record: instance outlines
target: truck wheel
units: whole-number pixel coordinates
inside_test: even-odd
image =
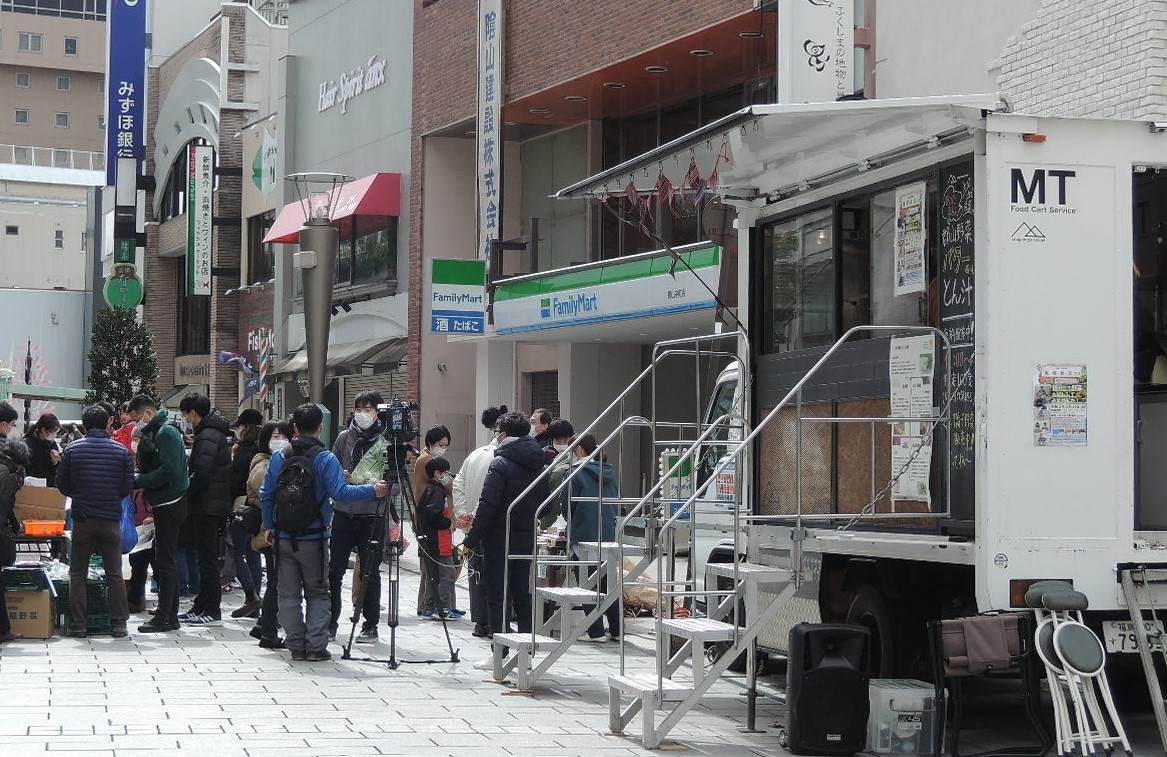
[[[868,658],[868,672],[872,678],[890,678],[894,669],[894,633],[891,613],[881,592],[874,584],[863,584],[856,593],[846,615],[846,623],[864,626],[870,631],[871,637]]]

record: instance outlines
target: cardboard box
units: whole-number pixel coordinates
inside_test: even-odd
[[[41,487],[26,485],[17,491],[15,499],[15,511],[20,520],[65,520],[65,497],[56,487]]]
[[[55,613],[53,594],[48,590],[31,591],[23,590],[4,591],[5,602],[9,619],[13,630],[22,634],[27,638],[47,639],[53,635]]]

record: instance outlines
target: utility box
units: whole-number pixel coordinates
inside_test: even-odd
[[[922,681],[906,679],[872,679],[869,684],[870,710],[868,730],[868,751],[878,754],[932,754],[933,743],[936,720],[935,705],[935,690],[933,685]]]

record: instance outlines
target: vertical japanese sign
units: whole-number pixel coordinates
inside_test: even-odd
[[[854,92],[854,0],[779,0],[778,13],[777,59],[778,99],[779,103],[830,102]]]
[[[1034,388],[1033,431],[1035,446],[1087,446],[1087,372],[1085,364],[1042,364],[1037,366]]]
[[[449,260],[433,259],[432,264],[431,295],[431,331],[437,333],[484,334],[485,318],[485,260]]]
[[[214,157],[214,147],[207,145],[192,145],[189,149],[189,164],[188,169],[189,183],[187,199],[188,229],[187,267],[188,295],[211,295],[212,257],[212,225]]]
[[[109,29],[106,91],[107,97],[107,117],[106,121],[107,143],[106,162],[107,186],[115,186],[117,158],[132,157],[140,161],[144,157],[146,0],[111,0],[109,11]]]
[[[926,235],[924,205],[926,188],[923,182],[897,188],[895,195],[895,216],[896,224],[894,242],[894,294],[898,296],[909,293],[926,291],[925,252]]]
[[[931,334],[923,336],[892,339],[890,344],[889,367],[890,391],[890,415],[898,420],[892,422],[891,472],[896,479],[891,492],[892,502],[903,499],[930,501],[929,476],[932,445],[931,422],[907,420],[914,418],[928,418],[932,416],[934,392],[935,340]]]
[[[502,128],[502,101],[504,70],[503,43],[504,17],[502,0],[479,0],[478,27],[478,93],[476,158],[477,172],[477,257],[484,260],[488,259],[492,242],[500,238],[502,218],[502,153],[503,149]]]

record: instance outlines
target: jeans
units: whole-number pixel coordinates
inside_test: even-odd
[[[195,516],[194,532],[199,574],[199,591],[194,600],[192,610],[195,614],[221,617],[221,607],[222,584],[219,561],[220,555],[220,533],[225,524],[225,517],[200,513]]]
[[[508,560],[501,540],[497,544],[483,543],[483,575],[490,626],[493,633],[501,633],[509,628],[509,618],[503,613],[513,609],[520,633],[530,632],[532,628],[532,602],[529,586],[531,560]],[[504,574],[509,571],[509,581],[507,589],[509,603],[504,603]],[[518,554],[531,554],[531,546],[524,552],[517,552],[524,547],[512,543],[512,549]]]
[[[178,547],[179,533],[187,516],[187,503],[185,496],[173,504],[153,507],[155,523],[155,575],[158,585],[158,603],[155,619],[158,624],[176,624],[179,604],[178,577],[176,558]]]
[[[290,650],[322,651],[327,648],[330,616],[329,586],[327,572],[329,544],[327,539],[305,539],[299,540],[279,539],[277,548],[279,557],[278,618],[286,633],[285,642]]]
[[[232,521],[230,531],[236,575],[249,601],[259,597],[262,584],[263,567],[260,554],[253,549],[250,543],[252,535],[242,525]]]
[[[155,547],[151,547],[128,555],[131,569],[131,574],[127,584],[127,597],[129,602],[133,604],[142,604],[145,600],[145,587],[148,568],[155,565]],[[158,569],[155,568],[155,576]]]
[[[125,631],[128,614],[126,588],[122,573],[121,528],[120,520],[80,516],[75,514],[70,561],[70,591],[71,633],[86,631],[88,618],[87,595],[87,577],[90,558],[95,554],[99,554],[103,561],[109,600],[109,613],[112,630]]]
[[[263,597],[263,602],[258,623],[263,638],[271,640],[277,639],[279,631],[278,608],[279,599],[278,594],[278,561],[273,547],[266,550],[263,554],[267,572],[267,582]]]
[[[369,572],[368,585],[365,591],[362,610],[365,628],[375,628],[380,619],[381,581],[380,568],[384,551],[385,520],[374,515],[364,516],[354,516],[334,510],[330,546],[329,583],[331,603],[330,631],[337,632],[342,610],[342,581],[348,569],[349,555],[355,547],[359,555],[362,573]],[[366,555],[369,541],[377,541],[377,547],[372,555]]]

